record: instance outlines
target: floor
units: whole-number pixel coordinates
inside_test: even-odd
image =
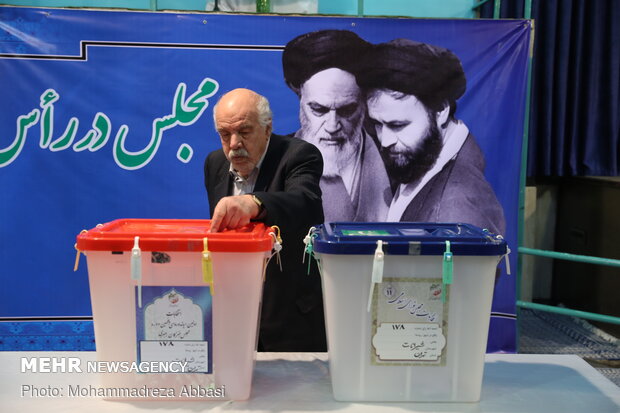
[[[574,354],[580,356],[616,385],[620,386],[620,339],[608,334],[584,320],[562,315],[532,310],[521,309],[519,315],[519,353],[532,354]]]

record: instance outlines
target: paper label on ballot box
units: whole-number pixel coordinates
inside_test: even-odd
[[[142,286],[143,308],[136,306],[137,349],[139,362],[182,362],[186,367],[185,373],[205,373],[212,374],[212,313],[212,298],[208,287],[182,286]]]
[[[208,341],[140,341],[140,362],[178,362],[183,363],[184,372],[191,373],[209,373]]]
[[[448,331],[448,313],[449,293],[444,303],[441,298],[443,285],[441,278],[385,277],[374,291],[373,301],[371,365],[431,365],[444,366]]]

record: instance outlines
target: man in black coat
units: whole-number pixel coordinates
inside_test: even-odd
[[[267,99],[248,89],[236,89],[222,96],[214,108],[215,127],[221,139],[222,149],[210,153],[205,160],[204,170],[212,220],[211,232],[242,227],[252,220],[261,220],[268,226],[277,225],[281,228],[284,247],[281,254],[282,272],[274,259],[268,264],[264,288],[259,339],[259,351],[326,351],[323,307],[320,280],[316,266],[312,262],[311,273],[307,275],[307,265],[302,263],[303,239],[310,227],[324,222],[319,181],[324,167],[320,151],[314,146],[299,139],[272,134],[272,116]]]

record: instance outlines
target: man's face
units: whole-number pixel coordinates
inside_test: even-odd
[[[384,90],[375,90],[370,93],[367,101],[369,116],[372,120],[381,146],[381,153],[391,178],[401,183],[408,183],[417,180],[430,170],[436,161],[443,146],[443,137],[437,124],[436,114],[431,112],[413,95],[395,96]]]
[[[216,109],[215,119],[216,127],[221,139],[223,151],[235,170],[241,175],[247,178],[258,164],[266,147],[268,139],[271,133],[271,124],[262,127],[258,120],[255,100],[251,96],[239,95],[229,96],[232,92],[220,101]]]
[[[300,92],[300,110],[301,138],[317,146],[321,152],[324,160],[324,176],[335,176],[340,175],[341,167],[350,162],[361,144],[361,130],[365,106],[361,96],[361,92],[352,74],[336,68],[330,68],[317,73],[306,81],[302,86]]]

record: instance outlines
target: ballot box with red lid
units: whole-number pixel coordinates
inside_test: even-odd
[[[119,219],[82,232],[77,238],[76,249],[86,255],[91,296],[98,363],[87,368],[99,372],[101,386],[97,393],[106,399],[153,400],[244,400],[250,396],[265,266],[275,247],[280,245],[277,232],[261,223],[252,223],[240,229],[209,233],[210,220],[170,219]]]

